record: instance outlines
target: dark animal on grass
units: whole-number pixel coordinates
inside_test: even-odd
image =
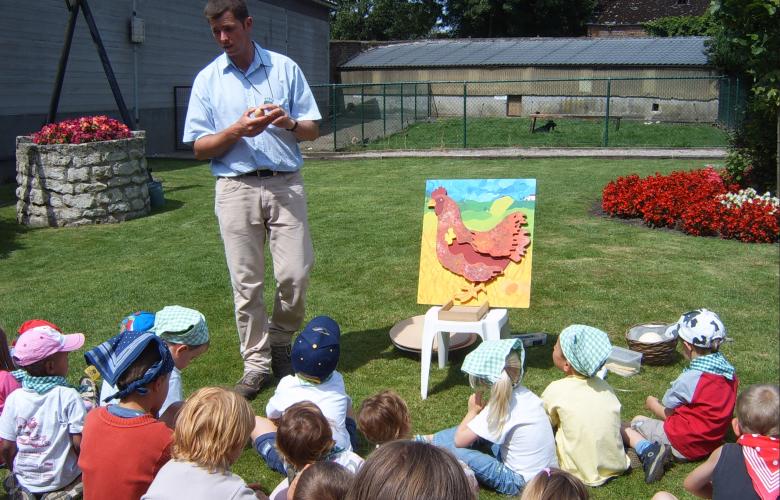
[[[552,120],[548,120],[544,125],[534,129],[532,133],[538,133],[542,132],[543,133],[550,132],[554,130],[556,126],[556,123]]]

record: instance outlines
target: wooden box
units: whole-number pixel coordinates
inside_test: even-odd
[[[438,313],[439,320],[473,322],[480,321],[485,315],[489,309],[489,303],[485,302],[478,306],[459,305],[455,305],[452,300],[442,306]]]

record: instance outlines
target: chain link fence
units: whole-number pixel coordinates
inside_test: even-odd
[[[323,118],[321,124],[322,138],[304,147],[320,150],[472,148],[495,147],[714,147],[726,145],[728,132],[740,122],[744,113],[745,91],[738,80],[725,77],[620,78],[507,81],[445,81],[315,85]]]
[[[317,151],[515,147],[726,147],[729,132],[742,122],[745,106],[745,85],[737,79],[726,77],[668,77],[664,78],[620,78],[501,81],[442,81],[311,85],[323,118],[320,124],[321,138],[301,145],[304,150]],[[174,92],[176,115],[177,141],[181,140],[190,87],[175,87]],[[178,147],[189,147],[179,142]]]

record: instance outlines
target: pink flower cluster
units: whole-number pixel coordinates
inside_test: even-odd
[[[627,218],[642,218],[646,225],[653,227],[672,227],[692,235],[703,236],[707,235],[750,242],[776,242],[780,237],[780,209],[769,199],[757,198],[742,204],[725,204],[721,201],[729,198],[728,193],[739,189],[737,185],[724,183],[723,176],[711,167],[686,172],[676,171],[668,175],[658,174],[644,178],[633,175],[619,178],[607,184],[602,192],[602,207],[609,216]]]
[[[35,144],[76,144],[129,138],[131,133],[128,127],[119,121],[104,115],[98,116],[87,116],[45,125],[40,131],[34,133],[32,139]]]

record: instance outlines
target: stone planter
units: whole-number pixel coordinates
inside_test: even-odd
[[[126,139],[69,145],[39,145],[32,142],[31,137],[25,136],[17,137],[16,146],[17,176],[17,219],[19,223],[34,227],[67,226],[102,223],[114,223],[147,215],[150,211],[150,201],[147,185],[148,175],[145,157],[145,132],[136,130],[131,138]]]

